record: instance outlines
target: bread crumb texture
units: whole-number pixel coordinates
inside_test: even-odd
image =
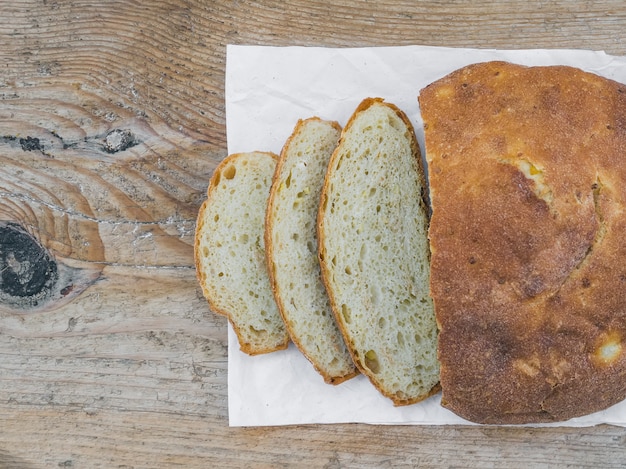
[[[626,356],[622,342],[626,334],[626,244],[622,241],[626,226],[626,85],[566,66],[527,67],[501,62],[490,62],[463,67],[420,91],[419,101],[424,124],[432,209],[430,229],[431,253],[431,288],[440,329],[439,350],[443,404],[466,419],[483,423],[528,423],[561,421],[604,409],[626,398]]]
[[[345,129],[339,146],[333,156],[326,180],[320,215],[320,251],[325,279],[337,318],[356,363],[378,389],[398,405],[414,403],[428,396],[437,384],[439,371],[436,354],[437,332],[432,303],[428,290],[429,280],[429,249],[427,235],[427,213],[421,197],[422,190],[419,161],[419,152],[412,129],[399,110],[380,101],[374,101],[359,107]]]
[[[210,304],[216,312],[226,315],[238,337],[242,351],[251,354],[267,353],[287,346],[288,336],[271,291],[265,260],[264,227],[264,214],[276,162],[276,155],[260,152],[230,155],[216,169],[210,182],[207,199],[200,210],[197,223],[195,251],[198,277],[204,293]]]
[[[328,383],[338,384],[356,375],[357,371],[333,316],[326,291],[320,275],[316,221],[320,197],[328,162],[337,144],[341,131],[337,123],[311,118],[299,122],[283,148],[273,183],[266,218],[266,238],[268,262],[276,300],[292,340]]]

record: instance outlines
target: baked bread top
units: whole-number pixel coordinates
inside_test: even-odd
[[[200,208],[197,219],[194,250],[197,277],[203,293],[214,311],[227,317],[237,335],[241,350],[251,356],[287,348],[289,337],[273,296],[266,265],[264,238],[264,215],[278,156],[269,152],[234,153],[223,160],[214,171],[207,190],[207,198]]]
[[[265,241],[268,270],[274,296],[292,341],[329,384],[338,384],[355,376],[358,372],[347,349],[330,307],[328,296],[321,278],[318,256],[316,221],[320,196],[329,159],[337,145],[342,130],[338,123],[314,117],[298,121],[292,133],[283,146],[273,181],[267,208],[265,227]]]
[[[467,65],[420,91],[419,101],[424,124],[432,209],[430,230],[431,254],[431,289],[440,330],[439,345],[443,405],[468,420],[484,423],[524,423],[560,421],[603,409],[626,398],[626,244],[623,240],[626,224],[626,86],[567,66],[525,67],[502,62]]]
[[[404,113],[394,105],[375,98],[368,98],[359,105],[345,126],[338,146],[331,157],[323,188],[318,219],[319,252],[322,275],[337,322],[355,363],[381,393],[398,405],[412,404],[427,397],[438,390],[439,367],[436,358],[437,330],[432,302],[429,296],[429,252],[427,235],[428,211],[422,196],[426,186],[419,149],[412,125]]]

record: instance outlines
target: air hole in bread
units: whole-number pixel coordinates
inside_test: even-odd
[[[422,338],[420,335],[416,334],[414,337],[414,343],[418,345],[421,344],[423,339]]]
[[[399,346],[404,347],[405,343],[404,336],[402,332],[400,331],[398,331],[397,336],[397,341]]]
[[[254,335],[257,336],[263,336],[267,335],[267,330],[257,329],[254,326],[250,325],[249,327],[250,332]]]
[[[365,361],[364,365],[373,373],[376,374],[380,372],[380,364],[376,352],[373,350],[368,350],[365,355]]]
[[[352,274],[352,270],[350,266],[346,266],[345,268],[345,272],[347,275],[351,275]]]
[[[236,169],[235,165],[230,165],[223,170],[223,175],[225,179],[231,180],[235,177],[236,173]]]
[[[247,244],[249,239],[249,238],[248,234],[245,233],[241,235],[239,241],[243,244]]]
[[[219,215],[220,214],[216,214],[214,217],[214,222],[218,222],[220,218]]]
[[[400,119],[395,116],[388,115],[387,120],[388,124],[393,128],[404,134],[405,134],[406,130],[406,126],[404,124]]]
[[[370,300],[373,306],[377,306],[380,302],[381,295],[380,288],[376,285],[370,285],[369,289],[370,293]]]
[[[294,241],[297,241],[299,238],[299,234],[297,233],[293,233],[291,237]]]
[[[376,187],[371,187],[369,191],[369,195],[371,198],[374,194],[375,196],[376,191],[377,191]]]
[[[308,241],[307,244],[307,248],[310,253],[314,253],[315,251],[315,246],[313,242],[312,241]]]
[[[362,244],[359,252],[359,256],[360,260],[365,260],[367,253],[367,248],[366,244]]]
[[[290,187],[292,176],[291,171],[285,181],[285,187],[288,188]]]
[[[341,313],[343,317],[346,324],[350,324],[351,322],[351,313],[350,309],[346,304],[342,304],[341,307]]]
[[[385,317],[383,316],[381,316],[378,321],[378,327],[382,329],[386,326],[387,321]]]
[[[209,255],[209,250],[205,245],[202,250],[203,255],[204,257],[208,257]]]

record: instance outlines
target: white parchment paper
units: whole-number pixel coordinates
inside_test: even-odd
[[[400,107],[412,121],[420,144],[423,149],[423,132],[417,98],[420,89],[456,69],[471,63],[493,60],[504,60],[525,65],[569,65],[626,83],[626,58],[607,55],[603,52],[572,50],[499,50],[461,49],[415,46],[336,49],[328,48],[241,46],[228,46],[226,72],[226,116],[228,153],[259,150],[279,152],[299,119],[314,116],[337,121],[343,126],[358,104],[366,97],[380,97]],[[253,357],[241,353],[236,336],[229,326],[228,347],[228,388],[229,420],[230,426],[264,426],[321,423],[424,424],[471,424],[440,406],[440,394],[412,406],[394,407],[390,400],[381,396],[363,375],[336,386],[327,385],[308,362],[293,345],[284,351]],[[604,423],[626,426],[626,401],[602,412],[552,425],[565,426],[588,426]]]

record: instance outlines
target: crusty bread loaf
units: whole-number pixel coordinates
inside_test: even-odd
[[[388,397],[397,405],[411,404],[423,399],[437,391],[439,371],[436,355],[437,331],[432,303],[428,293],[429,279],[428,212],[423,196],[425,184],[419,149],[411,123],[403,112],[395,106],[380,99],[366,99],[359,105],[343,130],[340,142],[330,161],[321,198],[318,220],[319,252],[322,274],[337,321],[356,364],[382,394]]]
[[[210,181],[206,199],[198,213],[195,241],[195,258],[197,275],[204,294],[213,310],[228,317],[238,338],[241,350],[250,355],[265,353],[286,348],[289,340],[285,326],[279,313],[272,293],[266,267],[264,240],[264,215],[270,188],[278,157],[274,153],[260,152],[231,154],[216,168]]]
[[[431,205],[432,293],[440,328],[439,351],[443,405],[465,418],[480,423],[508,424],[561,421],[603,409],[626,398],[626,228],[626,86],[568,66],[525,67],[500,61],[465,66],[420,91],[419,101],[425,129],[426,156],[429,164]]]
[[[331,155],[337,144],[341,131],[339,124],[315,118],[298,121],[291,135],[283,147],[274,177],[266,214],[265,246],[270,279],[277,304],[293,342],[321,375],[327,383],[338,384],[358,374],[330,308],[328,297],[320,276],[317,245],[316,219],[325,172]]]

